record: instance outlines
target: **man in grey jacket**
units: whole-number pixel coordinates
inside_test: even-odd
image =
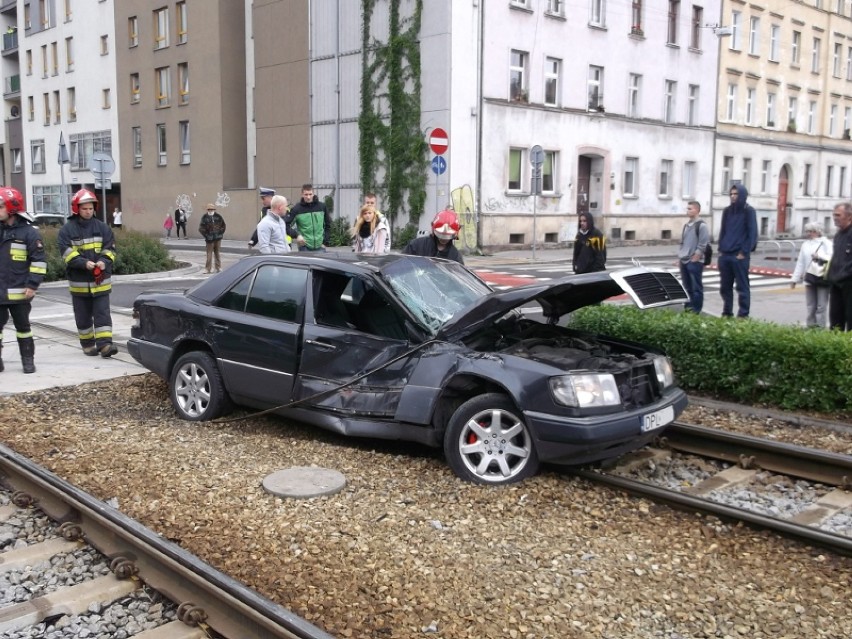
[[[688,220],[683,228],[678,254],[681,278],[684,288],[689,296],[689,300],[684,307],[686,311],[697,313],[702,311],[704,298],[703,283],[704,258],[710,239],[708,225],[698,219],[700,214],[700,204],[696,201],[689,201],[687,208],[687,214]]]
[[[287,206],[287,199],[281,195],[274,195],[271,200],[269,209],[266,215],[257,226],[257,248],[261,254],[281,254],[290,252],[290,239],[287,232],[287,226],[284,219],[288,211]]]

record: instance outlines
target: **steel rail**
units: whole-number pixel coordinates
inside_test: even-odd
[[[680,451],[692,453],[726,461],[748,468],[758,468],[822,483],[847,488],[852,487],[852,456],[837,454],[780,442],[704,427],[675,422],[669,426],[659,439],[660,445]]]
[[[30,496],[38,508],[60,523],[70,522],[78,526],[85,540],[112,560],[112,564],[125,563],[125,570],[189,611],[184,620],[192,624],[208,626],[224,637],[254,639],[334,639],[333,637],[209,565],[176,544],[161,537],[139,523],[0,443],[0,473],[4,474],[11,487]]]
[[[572,469],[571,474],[594,482],[623,490],[634,495],[644,497],[682,509],[704,513],[709,513],[724,519],[744,522],[759,528],[765,529],[821,547],[843,555],[852,556],[852,538],[846,537],[807,526],[718,503],[709,500],[637,481],[590,470]]]

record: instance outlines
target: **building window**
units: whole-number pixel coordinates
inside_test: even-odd
[[[843,128],[843,138],[848,140],[851,136],[850,135],[850,126],[852,126],[850,122],[852,119],[852,107],[844,107]]]
[[[138,46],[139,42],[138,19],[136,16],[128,17],[128,37],[129,47],[132,48]]]
[[[510,73],[510,100],[527,102],[528,96],[526,81],[528,57],[528,53],[517,50],[511,50]]]
[[[845,184],[846,180],[846,166],[841,166],[839,170],[840,172],[839,176],[838,197],[841,198],[845,198],[846,196]]]
[[[769,61],[779,62],[780,33],[780,25],[770,25],[770,36]]]
[[[559,84],[561,61],[555,58],[548,57],[545,61],[545,72],[544,103],[548,106],[558,106],[559,102]]]
[[[754,88],[747,88],[745,122],[746,125],[753,125],[754,123],[756,91]]]
[[[65,39],[66,70],[66,72],[72,72],[74,69],[74,46],[73,37],[69,37]]]
[[[589,23],[594,26],[605,27],[605,0],[590,0],[590,12]]]
[[[27,49],[25,57],[26,71],[27,76],[32,75],[33,58],[31,49]]]
[[[109,50],[108,35],[102,35],[100,38],[100,55],[109,55]]]
[[[661,160],[660,168],[659,189],[659,197],[671,197],[671,186],[673,162],[672,160]]]
[[[133,162],[133,167],[142,167],[142,142],[141,127],[132,127]]]
[[[158,162],[158,166],[167,166],[167,155],[166,132],[166,124],[158,124],[157,127]]]
[[[157,89],[156,107],[168,107],[170,103],[170,71],[169,67],[157,68],[155,72],[156,76],[155,80]]]
[[[835,103],[830,106],[829,123],[829,129],[828,133],[829,137],[835,137],[836,133],[836,127],[838,112],[838,107]]]
[[[557,153],[553,151],[545,151],[541,174],[542,178],[542,193],[555,193],[555,181],[554,177],[556,170],[556,159]]]
[[[61,123],[61,105],[60,92],[57,90],[53,92],[54,121],[57,124]]]
[[[731,184],[731,180],[733,165],[733,156],[724,156],[721,174],[721,183],[719,187],[719,193],[728,193],[729,185]]]
[[[43,93],[43,102],[44,116],[43,123],[46,127],[50,125],[51,116],[50,101],[50,97],[48,93]]]
[[[643,0],[633,0],[632,4],[631,21],[631,33],[639,35],[643,35]]]
[[[813,40],[812,61],[811,64],[811,72],[815,73],[819,73],[820,69],[820,59],[821,39],[814,37]]]
[[[32,210],[36,213],[45,213],[56,214],[63,212],[63,200],[62,187],[59,185],[51,185],[41,186],[33,185],[33,195]],[[64,191],[64,201],[67,202],[70,195],[70,187],[66,185]]]
[[[603,94],[603,75],[604,71],[603,67],[590,65],[587,79],[588,107],[589,111],[604,111]]]
[[[692,18],[690,40],[690,48],[694,50],[701,50],[701,30],[703,26],[703,8],[693,5],[692,12]]]
[[[750,183],[751,167],[751,158],[744,158],[743,161],[742,184],[749,191],[751,187]]]
[[[841,77],[842,53],[842,44],[836,43],[834,47],[833,61],[832,68],[832,73],[834,77],[839,78]]]
[[[788,103],[788,120],[787,127],[789,131],[795,132],[797,128],[797,113],[798,105],[796,97],[790,97]]]
[[[523,149],[518,149],[514,148],[509,150],[509,172],[507,190],[516,192],[521,191],[522,185],[522,164],[524,152]]]
[[[741,50],[742,30],[742,22],[741,24],[742,14],[738,11],[732,11],[731,20],[731,27],[732,33],[729,48],[730,50],[739,51]]]
[[[28,109],[28,119],[30,122],[34,121],[35,117],[34,97],[30,95],[27,99]]]
[[[53,13],[53,2],[46,0],[39,0],[39,8],[41,19],[41,23],[42,29],[47,29],[55,27],[55,21]]]
[[[846,72],[846,79],[852,81],[852,45],[847,49]]]
[[[111,92],[109,88],[107,88],[102,90],[102,108],[107,109],[111,108]]]
[[[130,94],[131,92],[130,100],[131,104],[135,104],[140,102],[141,94],[140,80],[139,73],[131,73],[130,76]]]
[[[769,188],[771,173],[771,161],[765,159],[762,164],[761,179],[761,193],[765,194],[769,192]]]
[[[76,91],[74,87],[72,87],[67,89],[67,93],[68,119],[69,122],[76,121]]]
[[[189,84],[189,80],[188,63],[181,63],[177,64],[179,92],[179,105],[185,105],[189,103],[189,93],[190,89]]]
[[[826,176],[824,196],[827,197],[831,197],[832,193],[832,187],[833,171],[834,167],[831,165],[826,166]]]
[[[154,11],[153,22],[155,39],[154,46],[155,49],[161,49],[169,46],[169,19],[168,8],[165,7]]]
[[[815,133],[816,115],[816,101],[810,101],[808,107],[808,122],[807,131],[810,135]]]
[[[52,75],[56,77],[59,73],[58,42],[51,42],[51,61]]]
[[[12,166],[11,171],[13,173],[21,173],[23,169],[22,164],[22,152],[20,148],[12,148],[11,151]]]
[[[768,92],[766,98],[767,98],[766,107],[766,126],[773,129],[776,125],[776,94],[773,92]]]
[[[179,124],[179,131],[181,154],[180,164],[184,165],[186,164],[190,164],[190,129],[188,121],[181,121]]]
[[[727,89],[726,110],[726,121],[734,121],[736,113],[736,106],[737,86],[733,84],[729,84]]]
[[[678,26],[680,4],[680,0],[669,0],[668,4],[667,25],[667,44],[676,45],[678,40],[678,34],[677,30]]]
[[[44,139],[31,141],[31,169],[32,173],[45,173],[44,151],[45,144]]]
[[[804,168],[803,187],[803,196],[811,196],[810,186],[812,170],[812,164],[806,163]]]
[[[667,123],[673,123],[675,119],[676,98],[677,82],[670,80],[665,80],[664,99],[664,104],[663,121]]]
[[[187,6],[185,1],[176,2],[177,35],[177,44],[186,44],[188,37]]]
[[[699,94],[701,88],[697,85],[689,85],[688,90],[688,101],[687,124],[690,126],[697,126],[698,122]]]
[[[694,199],[696,191],[695,187],[696,183],[697,166],[694,161],[685,161],[683,168],[683,185],[682,196],[686,199]]]
[[[637,118],[641,116],[640,104],[641,92],[641,85],[642,75],[631,73],[629,74],[628,91],[628,106],[627,113],[628,117]]]
[[[801,45],[801,32],[797,31],[793,31],[792,35],[791,50],[791,65],[798,67],[800,63]]]
[[[48,77],[48,67],[49,69],[48,60],[48,56],[47,45],[42,45],[41,50],[42,56],[42,78],[45,79]]]
[[[751,55],[758,55],[760,50],[760,44],[759,40],[760,30],[760,18],[752,16],[749,21],[749,48],[748,53]]]
[[[108,130],[75,134],[69,135],[69,147],[70,165],[71,171],[89,171],[89,164],[94,153],[103,152],[111,155],[112,150],[111,139],[111,132]]]
[[[623,185],[623,196],[633,196],[637,195],[637,190],[638,182],[637,178],[638,162],[638,158],[632,157],[625,158]]]
[[[563,9],[564,0],[548,0],[547,3],[546,13],[553,15],[560,16],[564,16],[564,7]]]
[[[64,14],[65,16],[64,20],[66,23],[72,21],[73,16],[72,5],[72,0],[64,0]]]

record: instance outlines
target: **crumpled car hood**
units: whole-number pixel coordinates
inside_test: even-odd
[[[566,314],[587,306],[597,304],[611,297],[627,294],[640,309],[685,303],[689,297],[673,273],[659,269],[635,267],[616,271],[606,271],[568,276],[556,280],[494,292],[481,298],[457,313],[443,325],[436,335],[438,339],[453,341],[464,338],[486,325],[494,322],[508,312],[534,301],[540,304],[546,318],[553,321]]]

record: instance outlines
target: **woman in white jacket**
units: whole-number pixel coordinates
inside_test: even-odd
[[[370,205],[363,205],[360,210],[359,214],[351,231],[353,242],[354,251],[358,253],[377,254],[387,254],[390,250],[391,242],[390,229],[386,218],[377,211]]]
[[[826,312],[829,295],[829,287],[820,282],[820,278],[809,272],[818,270],[822,265],[826,269],[833,252],[831,242],[824,237],[822,224],[815,222],[810,222],[804,226],[804,231],[807,238],[804,242],[800,250],[794,271],[791,277],[791,288],[795,288],[796,284],[804,282],[806,299],[807,313],[806,323],[807,327],[826,328]]]

